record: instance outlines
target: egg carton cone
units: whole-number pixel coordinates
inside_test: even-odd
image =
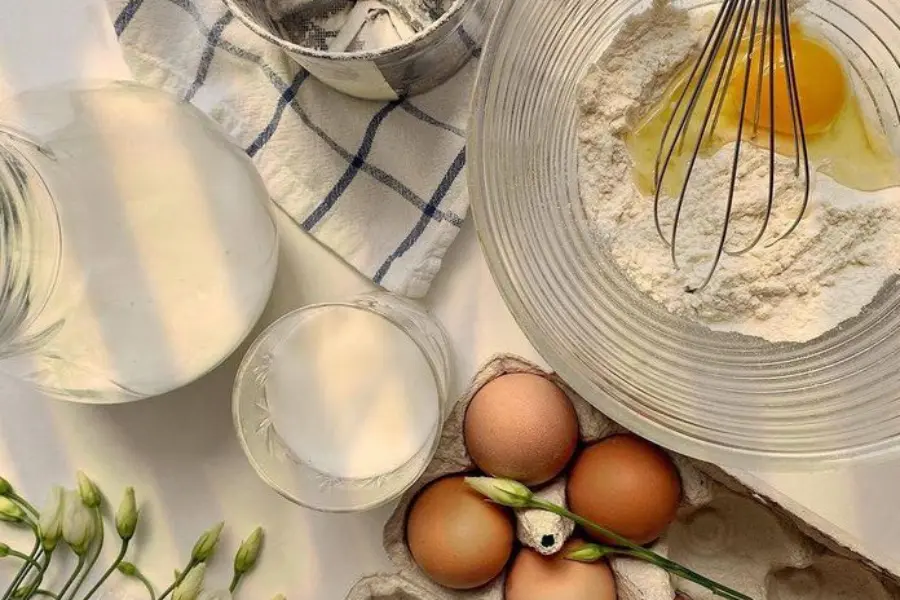
[[[713,465],[669,452],[682,478],[682,499],[676,520],[651,549],[710,578],[742,592],[756,600],[900,600],[900,579],[857,553],[841,545],[805,521]],[[406,515],[417,494],[431,482],[447,475],[473,473],[477,470],[465,447],[462,426],[468,405],[478,390],[495,378],[512,373],[529,373],[548,378],[563,389],[575,406],[583,444],[628,431],[604,415],[571,390],[557,376],[513,355],[498,355],[484,365],[447,419],[437,453],[421,478],[402,498],[384,527],[384,548],[396,568],[395,572],[375,574],[360,580],[351,590],[346,600],[504,600],[505,573],[482,588],[463,591],[447,589],[431,581],[416,565],[406,543]],[[673,577],[658,567],[629,558],[614,558],[609,562],[616,579],[618,600],[673,600],[678,592],[693,600],[715,600],[711,592],[690,582]],[[516,512],[518,542],[543,554],[555,554],[574,531],[570,521],[543,512],[529,510]],[[536,492],[558,503],[565,503],[565,475]],[[546,547],[547,536],[552,536],[553,543]]]

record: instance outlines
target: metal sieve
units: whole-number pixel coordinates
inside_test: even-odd
[[[486,35],[496,0],[224,0],[235,15],[254,32],[279,47],[322,82],[351,96],[375,100],[391,100],[428,91],[451,77],[475,54]]]

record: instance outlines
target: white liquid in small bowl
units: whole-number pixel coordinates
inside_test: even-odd
[[[297,460],[327,476],[342,479],[368,479],[392,473],[409,463],[425,445],[433,442],[440,419],[439,395],[433,372],[421,349],[399,328],[381,316],[345,306],[334,306],[313,318],[300,321],[273,354],[271,368],[265,386],[271,421],[279,437]]]

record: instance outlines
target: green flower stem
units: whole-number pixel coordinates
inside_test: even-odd
[[[98,541],[95,546],[95,549],[91,558],[82,574],[72,590],[70,594],[70,598],[74,599],[83,585],[85,580],[96,564],[102,551],[104,540],[104,529],[101,510],[98,506],[93,509],[94,513],[94,520],[96,525],[96,529],[98,533]]]
[[[66,594],[74,583],[78,577],[85,565],[85,556],[83,555],[78,557],[78,560],[75,568],[57,596],[61,599],[65,598]]]
[[[40,568],[41,565],[36,560],[21,552],[17,551],[13,549],[8,549],[8,556],[16,558],[31,564],[33,568],[34,567]]]
[[[165,600],[179,584],[180,585],[189,572],[199,564],[195,559],[191,559],[183,571],[178,575],[173,583],[160,594],[159,600]]]
[[[242,573],[235,572],[231,581],[229,588],[229,592],[234,593],[242,577]]]
[[[135,570],[133,577],[139,580],[144,586],[147,590],[150,596],[150,600],[156,600],[156,594],[153,585],[145,575],[139,570]]]
[[[27,575],[41,547],[40,538],[37,526],[30,523],[35,539],[35,543],[31,552],[28,556],[28,561],[24,563],[13,579],[9,587],[3,595],[2,600],[8,600]]]
[[[121,545],[120,550],[116,558],[110,566],[95,584],[87,593],[83,598],[83,600],[87,600],[93,596],[102,585],[111,575],[115,571],[119,564],[123,561],[129,545],[130,540],[126,539],[123,539]]]
[[[26,591],[23,599],[27,600],[37,594],[40,585],[43,581],[44,577],[52,559],[53,550],[44,552],[43,561],[37,575],[36,579]]]
[[[34,506],[25,499],[16,493],[17,492],[12,491],[6,496],[21,506],[32,515],[35,519],[39,519],[39,513]]]
[[[707,578],[687,568],[602,527],[558,505],[535,498],[531,498],[528,503],[529,507],[547,511],[568,519],[583,527],[597,532],[618,544],[624,547],[628,550],[615,550],[619,554],[624,554],[653,564],[681,578],[691,581],[708,589],[716,595],[729,600],[752,600],[750,597]]]

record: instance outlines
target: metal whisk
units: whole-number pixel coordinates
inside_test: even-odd
[[[789,98],[796,162],[793,176],[805,178],[805,191],[799,212],[789,227],[765,245],[770,246],[790,235],[800,223],[809,204],[810,174],[806,135],[801,109],[791,43],[789,0],[723,0],[711,30],[682,90],[674,111],[665,128],[656,160],[654,214],[657,229],[662,240],[670,247],[673,262],[678,269],[677,242],[683,207],[696,161],[705,139],[713,139],[740,54],[745,62],[740,112],[738,117],[734,157],[721,236],[707,276],[699,286],[686,288],[689,293],[701,290],[709,284],[724,254],[737,256],[749,252],[762,241],[769,227],[773,211],[775,178],[776,129],[775,125],[777,40],[781,41],[785,75]],[[768,129],[769,173],[768,201],[760,229],[749,244],[736,250],[726,249],[728,238],[745,125],[749,121],[752,125],[754,138],[759,134],[763,80],[768,72],[769,123],[763,127]],[[688,143],[693,143],[693,149],[678,199],[669,236],[664,233],[660,215],[660,204],[664,180],[676,154]],[[757,76],[755,114],[748,120],[748,98],[751,76]],[[702,117],[702,125],[694,140],[688,140],[689,122]],[[703,97],[710,92],[708,103]]]

